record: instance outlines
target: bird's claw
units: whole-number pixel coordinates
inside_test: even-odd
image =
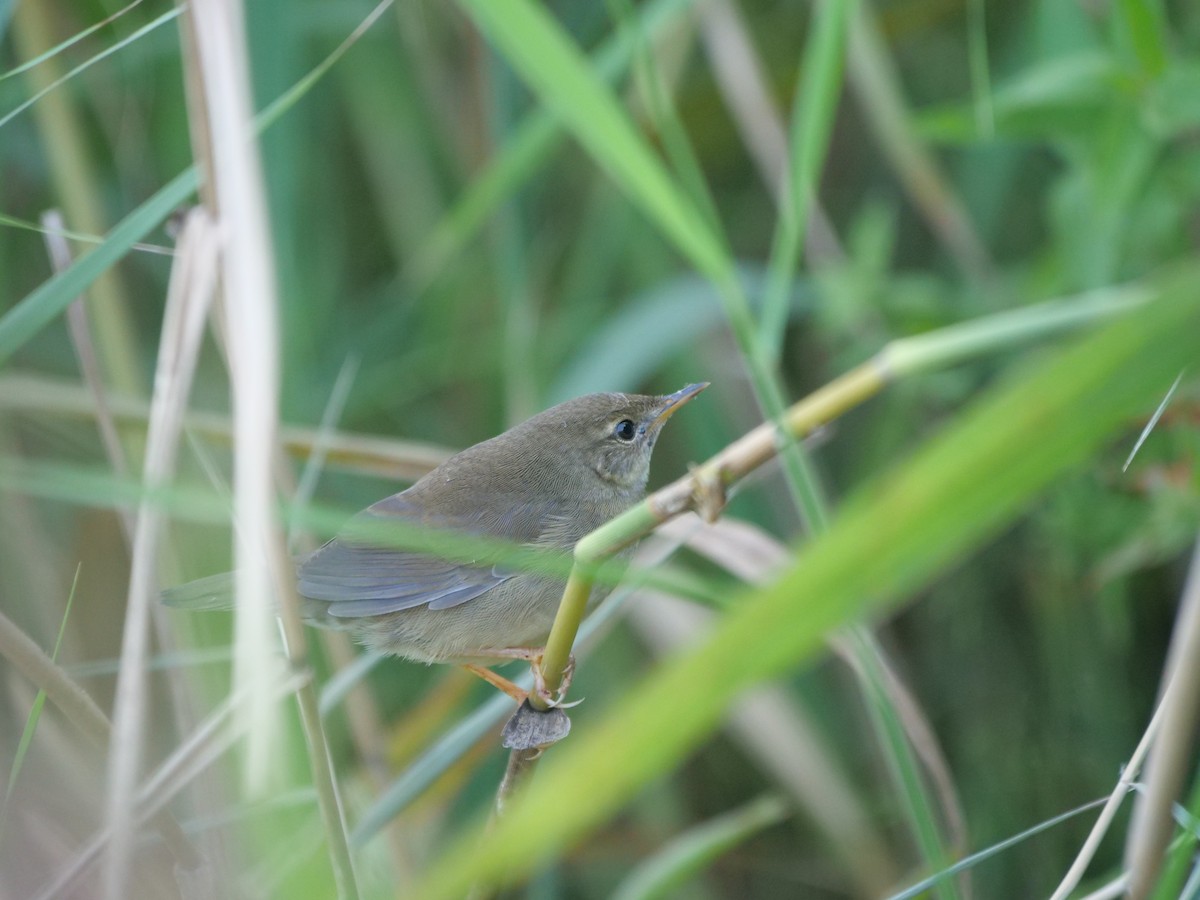
[[[562,674],[557,691],[551,692],[546,684],[541,665],[541,658],[535,659],[531,667],[534,677],[534,687],[532,692],[547,709],[570,709],[583,702],[583,698],[570,702],[565,702],[565,698],[573,677],[575,666],[574,656],[569,656],[567,664]]]

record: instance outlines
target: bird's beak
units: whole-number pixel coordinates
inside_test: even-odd
[[[651,424],[651,429],[659,429],[674,412],[699,393],[709,386],[708,381],[689,385],[678,391],[663,398],[663,403],[657,412]]]

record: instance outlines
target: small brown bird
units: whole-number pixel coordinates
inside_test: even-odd
[[[454,455],[407,489],[374,504],[355,517],[368,523],[401,520],[431,528],[497,538],[527,546],[569,552],[578,540],[639,501],[644,495],[652,450],[664,423],[680,407],[708,385],[700,382],[664,397],[602,392],[573,399],[545,411],[499,435]],[[297,586],[308,622],[345,630],[372,649],[418,661],[461,664],[521,701],[527,693],[484,666],[521,658],[531,662],[539,692],[545,693],[538,665],[565,586],[560,579],[539,574],[446,560],[432,555],[370,544],[344,534],[297,562]],[[174,587],[163,594],[167,605],[195,609],[230,607],[228,574]],[[588,600],[589,613],[610,591],[597,584]]]

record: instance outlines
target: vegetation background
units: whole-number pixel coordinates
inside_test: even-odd
[[[1200,236],[1200,7],[1190,2],[907,0],[842,5],[726,0],[546,4],[402,2],[388,7],[327,69],[319,68],[372,11],[366,2],[246,3],[246,37],[256,109],[294,92],[261,133],[261,154],[277,268],[285,454],[278,457],[281,495],[310,497],[294,547],[328,536],[341,518],[400,487],[447,451],[479,441],[557,401],[592,390],[670,391],[702,379],[714,385],[672,422],[656,455],[652,487],[674,479],[762,421],[763,376],[791,403],[907,336],[1116,285],[1149,285],[1195,256]],[[1157,378],[1039,490],[1013,487],[1022,507],[925,571],[869,617],[874,629],[778,667],[769,692],[743,696],[656,763],[653,734],[629,739],[647,766],[583,832],[566,830],[509,860],[530,896],[836,897],[884,896],[1012,836],[1025,836],[939,884],[939,896],[1048,897],[1081,849],[1096,812],[1023,833],[1112,790],[1153,714],[1200,513],[1194,368],[1127,469],[1123,464],[1172,379]],[[130,576],[130,514],[149,495],[172,516],[158,576],[169,584],[230,569],[228,378],[217,340],[202,348],[174,489],[144,496],[138,487],[172,256],[160,221],[191,192],[163,193],[192,163],[197,118],[184,99],[196,63],[181,52],[180,24],[192,12],[158,1],[20,0],[0,6],[0,611],[112,716]],[[434,896],[475,864],[466,835],[490,806],[506,761],[497,736],[506,710],[466,674],[387,660],[364,674],[346,643],[327,637],[310,648],[363,896]],[[245,719],[230,715],[232,618],[154,611],[140,782],[182,752],[201,772],[172,772],[172,810],[223,896],[329,897],[336,885],[294,701],[274,696],[283,723],[266,782],[243,778]],[[84,867],[79,855],[114,813],[109,786],[118,745],[80,739],[77,720],[40,700],[8,637],[0,661],[0,770],[8,774],[0,827],[0,895],[34,897],[80,866],[59,896],[98,896],[104,851]],[[832,423],[805,446],[833,529],[841,503],[977,412],[1005,440],[989,392],[1058,359],[1074,337],[1056,335],[911,376]],[[695,647],[711,609],[636,594],[580,666],[572,692],[580,747],[599,718],[614,722],[679,646]],[[728,615],[748,596],[739,581],[771,582],[776,558],[803,558],[811,533],[777,466],[740,489],[726,516],[755,526],[725,563],[695,544],[672,564]],[[133,896],[202,896],[148,828],[134,848]],[[53,276],[43,212],[62,210],[73,256],[93,259],[82,319],[64,313],[80,286]],[[1083,892],[1118,879],[1130,829],[1126,802],[1099,848]],[[1004,464],[983,466],[972,479],[1002,496],[1035,445],[1009,442]],[[558,800],[563,815],[583,815],[621,776],[599,771]],[[1194,844],[1180,836],[1159,896],[1178,896]],[[801,632],[808,598],[801,584],[779,633]],[[591,105],[596,79],[627,132]],[[751,311],[739,321],[736,291],[712,275],[733,272]],[[951,509],[968,533],[988,510]],[[107,443],[97,425],[107,407],[119,434]],[[216,709],[220,739],[193,732]],[[706,702],[683,691],[678,709]]]

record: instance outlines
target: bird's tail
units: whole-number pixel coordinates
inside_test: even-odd
[[[228,610],[233,609],[233,573],[226,572],[203,578],[167,589],[162,592],[162,602],[169,607],[195,611]]]
[[[191,611],[229,611],[234,610],[233,573],[227,572],[206,577],[164,590],[161,595],[162,603],[169,607]],[[353,620],[340,619],[327,615],[329,603],[300,597],[300,615],[309,624],[340,631],[352,630]]]

